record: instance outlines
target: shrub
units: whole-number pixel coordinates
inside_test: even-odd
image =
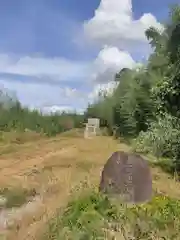
[[[152,122],[147,132],[140,132],[140,133],[136,140],[134,145],[134,149],[138,152],[150,153],[156,156],[157,157],[166,157],[170,158],[176,163],[177,167],[178,168],[179,168],[180,146],[180,124],[178,119],[167,114],[164,114],[164,115],[158,118],[156,122]]]
[[[179,153],[180,141],[180,127],[179,123],[176,118],[166,114],[162,115],[164,116],[159,117],[157,121],[151,123],[149,128],[147,132],[140,132],[140,133],[136,140],[135,147],[136,150],[142,152],[151,153],[156,156],[159,157],[170,157],[175,158],[177,157]]]
[[[7,188],[0,190],[0,194],[4,197],[5,197],[6,201],[5,208],[19,207],[23,205],[23,204],[27,202],[28,198],[33,197],[36,195],[36,191],[35,189],[31,189],[29,190],[18,187],[14,188]]]
[[[83,194],[76,199],[68,203],[67,207],[62,211],[58,211],[57,215],[52,219],[48,225],[48,230],[42,239],[59,239],[57,240],[66,239],[80,240],[87,239],[85,240],[106,239],[178,239],[180,223],[179,219],[180,209],[180,204],[178,200],[169,198],[169,197],[157,194],[150,202],[145,204],[128,206],[124,204],[122,204],[115,200],[111,201],[105,196],[103,196],[94,192],[89,192],[89,194]],[[161,238],[165,236],[168,238]]]

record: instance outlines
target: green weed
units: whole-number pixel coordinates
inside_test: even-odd
[[[155,196],[149,203],[138,205],[133,205],[129,206],[118,202],[116,200],[112,202],[107,197],[92,191],[90,194],[83,194],[78,199],[70,201],[64,210],[59,210],[56,215],[48,224],[48,229],[42,239],[54,239],[58,240],[65,239],[73,240],[92,239],[113,239],[116,235],[129,237],[127,239],[135,238],[136,239],[179,239],[180,219],[179,221],[180,209],[180,201],[165,196],[159,195]],[[109,231],[111,234],[107,234]]]

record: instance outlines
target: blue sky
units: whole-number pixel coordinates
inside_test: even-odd
[[[93,101],[99,89],[105,89],[110,90],[113,86],[112,81],[114,73],[124,67],[135,67],[139,61],[148,56],[150,49],[144,35],[144,30],[151,25],[161,29],[160,21],[167,19],[168,13],[168,6],[176,2],[169,0],[153,0],[149,1],[139,0],[93,0],[89,1],[81,0],[55,0],[51,1],[45,0],[3,0],[0,5],[0,87],[16,93],[22,104],[31,108],[36,108],[47,111],[51,109],[75,109],[79,110],[84,109],[89,101]]]

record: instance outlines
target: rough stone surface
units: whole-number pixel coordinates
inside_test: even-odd
[[[146,160],[145,160],[139,155],[131,153],[126,153],[122,151],[118,151],[113,153],[111,157],[109,158],[104,166],[102,173],[100,182],[99,191],[111,195],[119,195],[127,202],[137,203],[141,203],[150,200],[152,195],[152,179],[150,169]]]

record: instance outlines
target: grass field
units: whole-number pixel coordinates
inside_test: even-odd
[[[154,191],[162,195],[154,197],[151,203],[141,207],[134,207],[131,209],[116,203],[111,203],[97,192],[101,169],[106,161],[113,151],[119,150],[130,151],[130,147],[125,144],[104,136],[99,136],[93,139],[84,139],[81,134],[75,132],[67,134],[63,134],[54,138],[49,138],[37,137],[35,142],[32,139],[19,143],[12,141],[5,141],[0,147],[0,195],[4,196],[7,200],[4,206],[5,210],[0,216],[0,229],[2,233],[2,239],[18,240],[33,239],[124,239],[129,239],[126,232],[137,237],[134,239],[179,239],[176,235],[180,228],[180,224],[178,218],[180,211],[179,201],[180,193],[179,183],[175,182],[173,178],[158,168],[152,167],[153,181]],[[113,231],[114,227],[107,227],[106,223],[114,222],[118,223],[123,222],[124,228],[119,231]],[[8,220],[8,224],[4,227],[3,220]],[[150,235],[146,235],[151,229],[153,233]],[[143,226],[143,231],[138,229]],[[31,200],[31,204],[26,203]],[[156,215],[154,220],[152,215]],[[162,238],[166,236],[167,234],[168,238]]]

